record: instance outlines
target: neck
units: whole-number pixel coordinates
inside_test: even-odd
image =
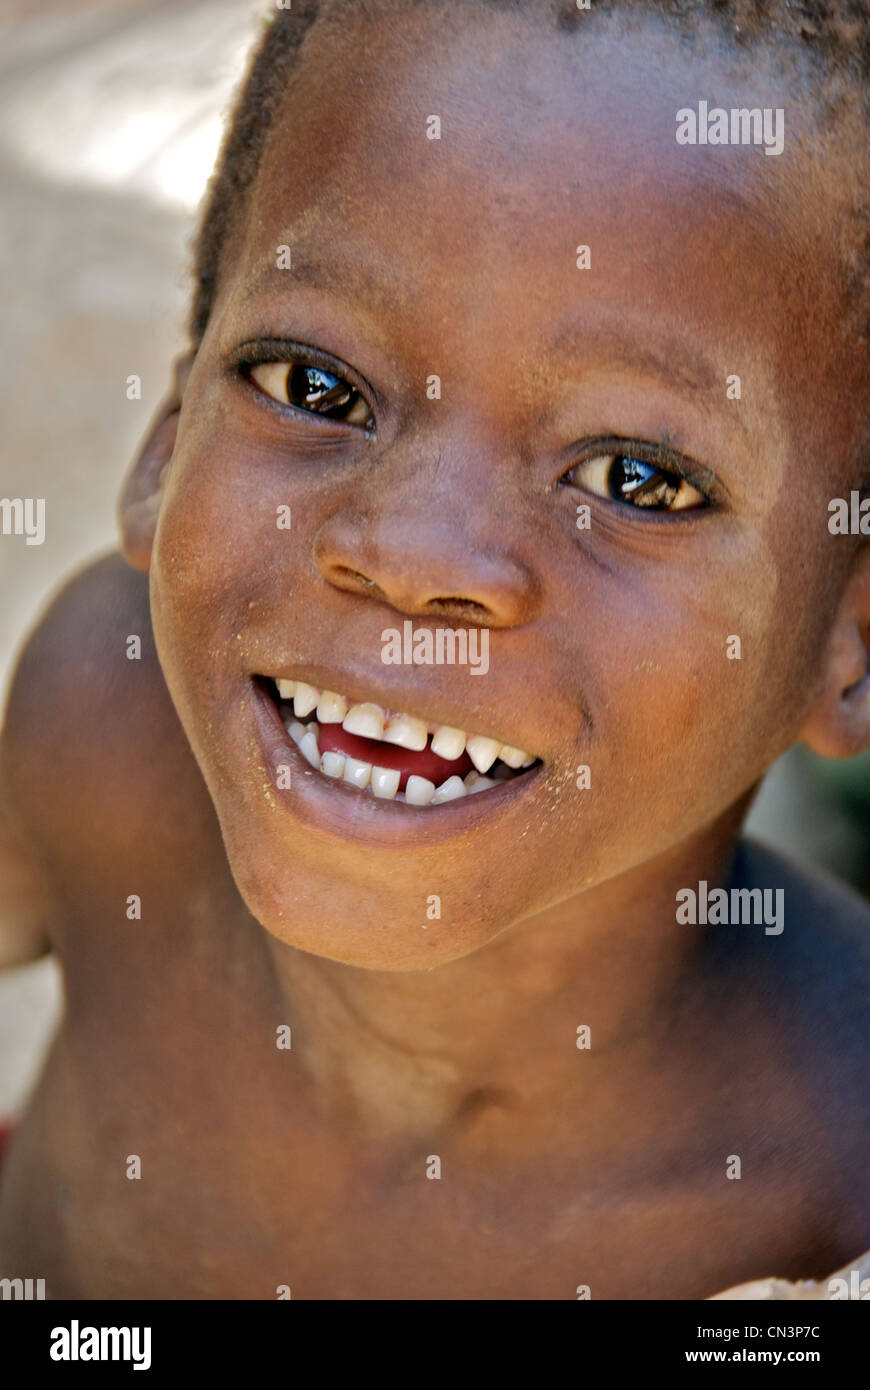
[[[541,1145],[541,1128],[573,1098],[583,1106],[585,1130],[594,1111],[597,1126],[607,1129],[615,1106],[625,1107],[626,1086],[639,1097],[649,1093],[653,1069],[660,1090],[662,1061],[660,1025],[668,1024],[669,1049],[675,1049],[671,1023],[676,998],[685,998],[702,967],[704,930],[676,924],[676,891],[705,877],[711,884],[726,882],[744,805],[712,829],[650,862],[504,930],[489,946],[435,971],[406,973],[368,971],[307,954],[267,937],[276,986],[293,1027],[293,1044],[307,1073],[317,1109],[324,1119],[362,1137],[418,1140],[486,1111],[510,1113],[514,1142]]]

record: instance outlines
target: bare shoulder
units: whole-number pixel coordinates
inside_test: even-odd
[[[804,971],[814,966],[813,975],[827,997],[837,981],[838,1008],[843,1008],[842,987],[852,980],[854,987],[846,990],[863,1018],[870,1018],[870,993],[867,988],[870,977],[870,903],[847,885],[816,868],[808,869],[754,840],[745,839],[740,844],[733,877],[737,885],[781,893],[783,947],[781,965]]]
[[[70,580],[47,608],[22,651],[12,680],[3,733],[3,767],[8,789],[21,824],[35,833],[72,828],[72,814],[100,813],[135,751],[142,713],[147,712],[148,723],[161,718],[163,699],[149,616],[146,578],[130,569],[119,555],[99,560]]]
[[[831,1227],[837,1227],[841,1247],[851,1253],[870,1247],[870,1176],[867,1165],[870,1137],[870,907],[862,897],[843,884],[816,870],[810,871],[753,841],[744,841],[740,848],[734,879],[744,885],[781,892],[783,930],[778,937],[753,933],[750,951],[757,965],[754,981],[779,1037],[789,1093],[804,1104],[804,1144],[812,1152],[820,1179],[816,1190]]]
[[[178,848],[176,833],[211,818],[210,803],[165,685],[156,654],[149,613],[147,578],[130,568],[120,555],[109,555],[75,576],[52,602],[21,652],[10,692],[0,754],[4,798],[14,816],[19,838],[44,864],[48,877],[74,912],[78,903],[97,904],[118,871],[129,886],[131,861],[141,875],[153,876]]]
[[[809,870],[752,840],[741,843],[736,878],[747,885],[781,893],[781,935],[768,938],[755,933],[753,950],[760,959],[766,955],[769,966],[760,976],[776,987],[782,1016],[794,1026],[794,1037],[803,1033],[817,1055],[827,1057],[856,1103],[863,1101],[870,1136],[870,1069],[866,1064],[870,1027],[870,904],[848,886],[818,870]]]

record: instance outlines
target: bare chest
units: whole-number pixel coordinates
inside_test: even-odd
[[[247,1093],[241,1089],[245,1068],[180,1062],[172,1087],[142,1066],[121,1067],[122,1075],[83,1101],[60,1052],[49,1068],[9,1158],[0,1189],[0,1261],[4,1274],[45,1279],[49,1297],[441,1300],[703,1298],[747,1277],[791,1273],[801,1243],[799,1214],[790,1198],[738,1205],[722,1183],[675,1185],[671,1191],[623,1190],[571,1163],[510,1164],[470,1162],[462,1144],[442,1135],[397,1152],[373,1141],[357,1144],[315,1122],[301,1097],[297,1107],[284,1078],[247,1072]]]

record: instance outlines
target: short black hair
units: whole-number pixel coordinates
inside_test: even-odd
[[[307,37],[320,18],[338,17],[349,4],[356,11],[377,13],[380,0],[292,0],[291,9],[275,9],[264,18],[265,32],[254,53],[234,107],[215,171],[208,188],[194,250],[195,287],[189,325],[192,347],[197,348],[207,327],[216,292],[222,251],[244,197],[256,178],[269,131]],[[760,40],[801,49],[813,60],[820,77],[842,76],[862,93],[865,113],[870,69],[870,0],[591,0],[594,12],[625,10],[654,12],[683,30],[704,19],[713,20],[739,49]],[[573,0],[404,0],[409,4],[458,4],[526,14],[533,8],[558,28],[569,32],[588,19]],[[851,289],[863,305],[870,274],[870,235],[866,209],[860,209],[863,229],[855,259]],[[868,329],[862,320],[860,337],[868,336]]]

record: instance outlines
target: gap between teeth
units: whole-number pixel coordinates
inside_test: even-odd
[[[392,713],[371,702],[348,704],[344,697],[334,692],[319,689],[300,681],[277,679],[275,683],[281,699],[292,703],[297,722],[314,712],[319,724],[340,723],[345,730],[356,735],[389,743],[414,751],[423,751],[432,732],[431,750],[446,760],[453,761],[467,751],[479,774],[486,774],[498,759],[513,771],[530,767],[537,759],[524,751],[485,736],[467,735],[464,731],[448,726],[430,726],[418,718],[401,713]],[[435,800],[439,798],[446,783],[437,789]],[[376,795],[389,795],[376,789],[372,783]],[[479,785],[466,790],[484,790]],[[453,799],[446,795],[439,799]]]

